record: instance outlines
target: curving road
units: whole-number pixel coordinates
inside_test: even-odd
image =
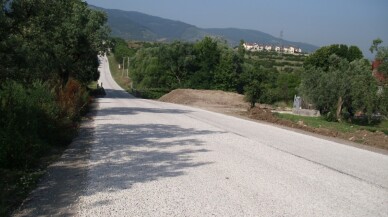
[[[331,216],[388,216],[388,155],[373,152],[272,126],[184,106],[134,98],[122,90],[112,79],[107,62],[106,57],[101,57],[101,81],[107,93],[106,97],[98,99],[98,107],[93,123],[93,141],[88,150],[87,172],[83,189],[71,207],[72,215],[81,216]]]

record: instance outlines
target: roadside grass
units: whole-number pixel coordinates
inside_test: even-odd
[[[388,120],[384,120],[377,124],[373,124],[365,125],[358,124],[345,122],[329,122],[324,119],[325,118],[319,117],[308,117],[300,116],[289,114],[285,114],[275,113],[275,114],[278,118],[288,120],[297,123],[302,120],[304,124],[311,127],[318,128],[323,128],[339,132],[348,133],[353,133],[359,130],[366,130],[372,132],[380,131],[388,135]]]
[[[125,90],[128,90],[130,87],[130,82],[131,82],[130,78],[126,77],[126,72],[124,72],[124,74],[122,69],[119,69],[118,65],[119,65],[113,55],[114,54],[110,54],[108,57],[109,65],[111,73],[113,78],[118,84],[121,87]]]

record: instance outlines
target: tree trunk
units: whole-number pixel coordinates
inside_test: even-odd
[[[343,104],[343,100],[341,96],[338,98],[337,106],[336,115],[336,117],[337,121],[341,122],[341,113]]]

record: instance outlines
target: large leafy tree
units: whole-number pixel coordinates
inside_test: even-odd
[[[244,87],[244,92],[246,100],[250,102],[251,108],[255,107],[255,104],[262,102],[266,100],[270,94],[272,90],[270,86],[274,83],[273,76],[266,70],[258,64],[254,65],[248,64],[244,64],[244,72],[242,78],[245,84]]]
[[[355,60],[351,62],[334,54],[332,54],[326,62],[330,65],[327,69],[324,67],[311,67],[307,68],[302,77],[301,88],[300,88],[304,96],[315,104],[322,114],[327,115],[328,119],[341,121],[345,114],[353,115],[357,111],[361,111],[365,113],[370,117],[378,108],[377,97],[377,82],[373,77],[370,71],[369,62],[361,59]]]
[[[214,82],[215,88],[228,91],[236,91],[242,94],[242,88],[243,88],[241,80],[241,75],[243,71],[243,60],[238,51],[237,53],[229,48],[225,45],[226,46],[220,46],[221,52],[219,63],[216,69],[214,76]]]
[[[108,31],[105,25],[106,20],[106,16],[101,12],[89,9],[86,3],[79,0],[13,0],[8,2],[6,9],[3,6],[2,17],[6,18],[8,34],[7,37],[2,39],[2,52],[5,52],[7,57],[1,64],[3,68],[1,75],[1,80],[10,79],[28,84],[37,79],[42,80],[59,80],[63,83],[67,82],[71,77],[78,80],[85,84],[98,78],[98,62],[97,55],[106,51],[107,45]]]
[[[197,88],[208,89],[214,89],[214,75],[216,70],[219,63],[221,53],[218,45],[217,41],[209,37],[205,37],[204,39],[194,45],[194,49],[196,57],[196,62],[198,69],[193,75],[191,79],[191,85]]]
[[[324,46],[317,50],[312,54],[305,60],[304,65],[306,67],[317,67],[325,69],[323,70],[328,70],[330,65],[329,58],[330,56],[334,54],[338,56],[339,57],[343,58],[350,62],[354,61],[355,60],[363,58],[363,55],[360,49],[356,46],[352,46],[348,47],[347,45],[341,44],[333,44],[335,45]]]

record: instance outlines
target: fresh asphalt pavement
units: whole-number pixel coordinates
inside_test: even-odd
[[[106,57],[100,57],[101,81],[107,94],[105,97],[97,99],[96,113],[92,122],[93,138],[87,153],[86,171],[81,191],[71,205],[71,215],[80,216],[331,216],[388,216],[388,156],[382,153],[378,153],[269,125],[185,106],[134,98],[119,87],[112,79]],[[51,211],[48,215],[62,215]],[[35,202],[34,209],[39,209],[39,204]]]

